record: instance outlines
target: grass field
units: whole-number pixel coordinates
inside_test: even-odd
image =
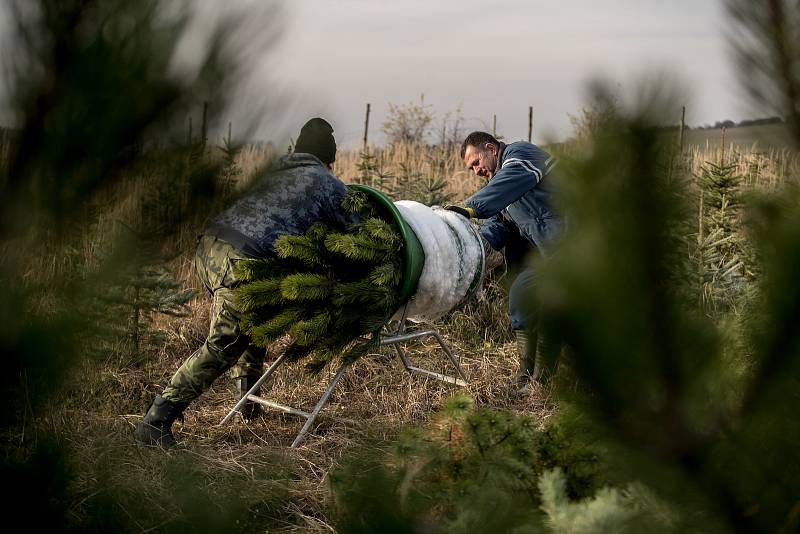
[[[221,510],[232,499],[246,502],[246,521],[261,521],[268,531],[332,532],[330,500],[326,477],[355,446],[383,447],[406,426],[424,424],[459,389],[405,373],[390,348],[360,360],[341,382],[308,439],[296,451],[287,448],[303,421],[270,412],[249,423],[218,424],[235,402],[232,381],[221,379],[185,412],[185,421],[176,425],[176,435],[182,446],[167,456],[184,467],[192,487],[220,497],[200,509],[164,496],[176,491],[163,450],[135,446],[131,434],[153,397],[159,394],[173,372],[205,339],[210,301],[192,271],[193,240],[205,222],[199,219],[186,222],[164,247],[179,252],[167,265],[181,287],[196,289],[198,296],[189,303],[187,318],[154,314],[147,330],[160,334],[133,350],[130,337],[120,337],[101,349],[99,357],[86,359],[42,412],[6,432],[5,440],[23,452],[26,444],[54,435],[66,448],[73,474],[68,491],[71,519],[80,524],[99,507],[108,505],[115,514],[132,519],[141,530],[166,529],[175,522]],[[517,366],[517,354],[508,327],[504,287],[513,279],[505,266],[496,271],[482,299],[428,326],[439,329],[460,359],[470,381],[465,390],[481,405],[532,415],[543,425],[555,408],[549,391],[538,387],[523,399],[512,395],[509,385]],[[480,182],[465,171],[455,148],[402,145],[371,148],[373,170],[365,172],[360,151],[339,153],[334,171],[346,182],[366,182],[389,191],[430,191],[433,186],[453,202],[461,201],[480,187]],[[25,268],[44,284],[60,275],[91,270],[98,260],[98,251],[112,241],[119,224],[136,227],[148,189],[144,175],[125,180],[107,196],[111,207],[102,212],[91,232],[76,237],[65,254],[39,257]],[[747,190],[777,190],[800,166],[797,154],[782,149],[754,150],[751,144],[718,146],[712,143],[694,145],[690,134],[681,169],[694,188],[705,163],[725,161],[735,165]],[[280,370],[267,396],[279,402],[309,409],[324,389],[330,370],[316,380],[295,367]],[[275,154],[264,148],[246,147],[237,155],[234,191],[241,191]],[[410,356],[425,366],[448,373],[444,357],[433,342],[408,345]],[[269,353],[273,359],[280,349],[279,343]],[[205,157],[219,157],[214,148]],[[423,189],[408,188],[422,181]]]
[[[739,126],[732,128],[726,128],[724,135],[720,129],[688,129],[685,134],[685,142],[690,145],[698,146],[704,149],[724,144],[727,146],[732,145],[757,151],[768,152],[775,150],[790,149],[793,145],[792,139],[784,124],[767,124],[763,125]]]
[[[560,162],[545,179],[553,185],[553,208],[565,214],[557,250],[523,264],[510,249],[477,298],[423,328],[437,328],[460,360],[469,382],[463,389],[406,373],[391,348],[376,348],[353,363],[301,447],[288,449],[303,420],[271,410],[253,420],[219,424],[235,403],[234,383],[222,376],[173,425],[179,445],[169,451],[136,443],[132,432],[170,377],[208,336],[210,298],[194,271],[194,248],[209,219],[245,193],[286,146],[236,145],[231,133],[276,127],[291,116],[295,96],[310,103],[321,86],[295,67],[284,77],[278,38],[290,20],[267,2],[196,11],[191,1],[9,0],[2,42],[11,45],[4,66],[3,110],[16,129],[0,129],[0,318],[0,435],[6,523],[44,532],[398,532],[705,533],[800,532],[800,335],[800,153],[799,21],[795,0],[723,0],[718,19],[749,105],[775,117],[724,130],[687,130],[681,144],[673,121],[685,90],[671,74],[647,70],[623,89],[610,70],[585,86],[586,108],[569,117],[575,138],[546,147]],[[457,111],[440,115],[420,97],[419,103],[390,107],[382,127],[388,145],[340,151],[333,171],[347,183],[367,183],[392,197],[433,204],[460,203],[484,184],[467,172],[458,154],[462,125],[471,121]],[[537,308],[538,354],[558,367],[549,379],[521,396],[511,384],[519,361],[508,318],[507,289],[522,266],[533,266],[535,281],[522,299]],[[308,410],[336,369],[309,376],[301,361],[282,368],[262,396]],[[405,347],[416,365],[450,374],[438,346],[430,340]],[[358,52],[371,52],[370,39],[362,39],[342,60],[364,67],[354,98],[372,82]],[[268,361],[285,350],[285,337],[268,347]],[[423,41],[403,52],[403,61],[425,50]],[[791,136],[773,123],[776,116],[791,126]],[[226,139],[208,138],[225,129]]]

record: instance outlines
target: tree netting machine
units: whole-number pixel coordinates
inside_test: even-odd
[[[355,184],[348,187],[369,194],[383,212],[385,216],[396,223],[404,242],[404,266],[398,301],[403,303],[395,314],[387,318],[379,340],[381,346],[391,345],[404,368],[411,374],[423,376],[458,386],[467,386],[467,377],[461,367],[461,358],[456,356],[436,328],[409,332],[407,328],[409,322],[435,319],[462,303],[481,288],[486,266],[484,247],[479,232],[469,221],[457,214],[440,208],[431,208],[417,202],[407,201],[394,202],[381,192],[364,185]],[[341,378],[353,362],[341,363],[316,404],[310,412],[273,401],[255,393],[266,386],[275,373],[287,361],[283,353],[266,370],[221,421],[221,425],[230,421],[248,401],[289,414],[304,418],[305,422],[290,447],[297,448],[311,429]],[[430,337],[436,341],[455,371],[453,376],[416,366],[402,347],[404,343],[420,341]]]

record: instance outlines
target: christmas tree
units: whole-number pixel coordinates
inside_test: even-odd
[[[340,352],[344,363],[351,362],[378,346],[380,329],[399,306],[398,290],[402,277],[404,243],[398,228],[364,192],[352,190],[342,200],[342,208],[359,216],[360,221],[341,231],[322,223],[313,224],[303,235],[284,235],[275,242],[277,258],[244,260],[237,263],[236,274],[244,282],[235,290],[239,306],[244,313],[242,328],[255,344],[264,347],[288,333],[291,341],[284,354],[291,360],[299,360],[313,353],[313,357],[306,365],[311,372],[318,372]]]

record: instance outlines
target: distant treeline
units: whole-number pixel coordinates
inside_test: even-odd
[[[731,120],[718,121],[711,125],[708,124],[696,127],[696,129],[715,129],[740,127],[765,125],[772,124],[781,124],[785,122],[781,117],[774,116],[772,117],[754,119],[746,119],[737,123]]]
[[[718,130],[724,127],[727,129],[739,127],[767,125],[772,124],[783,124],[786,122],[780,117],[774,116],[765,118],[751,119],[747,119],[737,122],[730,120],[717,121],[713,125],[709,124],[693,127],[685,125],[685,130]],[[659,130],[680,130],[680,124],[669,124],[655,127]]]

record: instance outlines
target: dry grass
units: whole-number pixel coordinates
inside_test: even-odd
[[[404,426],[423,425],[453,395],[464,390],[484,405],[537,415],[544,421],[554,410],[547,391],[538,390],[523,399],[512,396],[509,387],[518,360],[514,343],[488,340],[480,345],[445,330],[445,336],[469,377],[469,385],[463,389],[406,373],[390,346],[359,360],[341,380],[312,432],[296,451],[288,449],[304,420],[269,411],[248,424],[237,420],[222,427],[218,424],[235,402],[233,383],[223,377],[185,412],[185,421],[174,426],[181,448],[168,454],[176,461],[185,461],[204,474],[209,492],[228,478],[251,489],[248,503],[275,500],[277,508],[270,512],[285,525],[271,524],[270,531],[332,532],[326,477],[352,445],[370,440],[389,442]],[[160,392],[172,372],[203,340],[207,326],[209,298],[204,295],[192,303],[193,313],[190,319],[161,319],[156,325],[167,333],[166,342],[156,347],[146,361],[136,366],[121,357],[81,368],[59,399],[61,404],[50,407],[46,420],[37,422],[38,430],[61,436],[68,446],[75,471],[74,492],[79,498],[73,508],[77,516],[86,512],[80,501],[109,488],[149,488],[141,497],[158,506],[168,488],[163,451],[134,445],[131,432],[154,395]],[[263,396],[310,411],[330,378],[332,370],[325,370],[320,377],[310,377],[297,364],[280,370]],[[432,340],[406,346],[416,364],[441,372],[452,373],[443,353]],[[110,474],[99,476],[98,456],[114,461]],[[180,512],[167,509],[164,514]]]
[[[800,153],[787,149],[773,149],[761,150],[756,145],[744,146],[729,144],[724,147],[707,145],[703,146],[689,146],[686,156],[689,170],[696,176],[701,174],[701,169],[706,162],[723,162],[736,166],[736,174],[744,177],[743,188],[763,191],[775,191],[782,187],[790,176],[797,176],[800,169]]]
[[[377,157],[378,166],[394,176],[385,185],[393,189],[397,188],[399,179],[404,175],[418,174],[427,177],[442,177],[447,183],[444,191],[452,196],[455,201],[463,200],[477,190],[482,184],[482,179],[476,177],[467,171],[458,153],[459,147],[451,145],[423,146],[405,142],[400,142],[393,145],[381,147],[369,146],[367,152]],[[361,172],[358,167],[361,157],[361,151],[356,150],[338,152],[333,172],[347,183],[362,183]],[[378,184],[366,183],[373,186]]]
[[[388,442],[406,425],[423,425],[459,388],[406,373],[390,346],[355,363],[340,383],[309,437],[298,450],[287,450],[303,420],[269,411],[251,423],[238,422],[219,427],[219,423],[235,402],[232,381],[221,379],[186,411],[184,422],[176,424],[176,436],[183,446],[170,453],[135,445],[131,433],[155,394],[159,394],[173,372],[203,342],[208,326],[209,297],[203,293],[191,303],[189,318],[156,317],[152,327],[165,333],[164,342],[147,348],[144,355],[133,355],[123,341],[108,349],[105,359],[84,362],[44,414],[12,431],[7,440],[22,443],[51,432],[67,445],[75,476],[72,482],[72,511],[77,519],[86,517],[88,503],[113,489],[140,488],[144,491],[134,494],[144,508],[150,507],[166,517],[183,517],[189,512],[163,504],[170,485],[165,475],[167,459],[184,462],[199,473],[200,485],[213,494],[229,480],[248,491],[248,503],[263,503],[264,530],[292,532],[332,532],[326,477],[352,445],[373,437]],[[511,395],[509,385],[517,366],[516,348],[510,338],[503,299],[475,304],[435,324],[461,360],[470,382],[465,390],[481,404],[536,416],[543,422],[554,412],[550,392],[539,389],[523,399]],[[72,245],[74,253],[63,258],[42,256],[26,268],[41,281],[57,278],[57,274],[97,265],[98,251],[114,237],[120,220],[135,225],[145,191],[144,181],[133,178],[109,194],[117,200],[112,211],[103,215],[91,232]],[[426,175],[435,173],[447,177],[447,191],[460,201],[480,187],[479,180],[467,174],[454,146],[446,149],[400,145],[369,149],[386,169],[398,176],[404,167]],[[774,189],[798,166],[798,156],[782,150],[766,154],[729,148],[726,152],[752,180],[751,187]],[[314,379],[296,365],[279,371],[265,397],[309,410],[323,391],[331,372]],[[201,289],[192,271],[194,236],[201,228],[201,221],[191,221],[168,245],[184,252],[170,264],[176,276],[186,286]],[[243,188],[274,154],[265,147],[246,147],[236,159],[242,171],[235,189]],[[407,345],[409,355],[424,367],[447,373],[444,356],[433,341]],[[339,153],[334,171],[346,182],[360,181],[358,150]],[[686,156],[695,175],[705,161],[719,159],[718,149],[691,147]],[[136,510],[125,510],[125,498],[115,501],[136,525]],[[160,525],[139,524],[142,530]]]

